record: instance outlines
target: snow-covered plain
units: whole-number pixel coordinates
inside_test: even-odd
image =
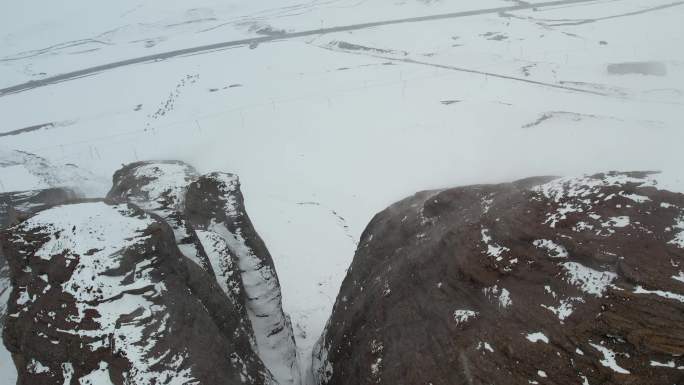
[[[122,66],[19,92],[0,92],[0,147],[32,152],[57,164],[73,163],[107,179],[123,163],[146,159],[180,159],[195,165],[200,171],[219,170],[240,174],[249,214],[273,254],[283,288],[285,310],[291,314],[303,366],[307,366],[311,349],[322,330],[361,233],[373,214],[414,191],[465,184],[506,181],[533,175],[573,175],[611,170],[664,170],[664,187],[683,188],[684,98],[684,3],[670,0],[599,0],[502,12],[488,9],[521,5],[521,1],[358,0],[196,1],[191,5],[180,2],[128,0],[104,3],[76,0],[60,3],[44,1],[6,3],[0,16],[0,89],[94,66],[208,44],[279,34],[283,37],[258,44],[244,44]],[[291,33],[379,21],[478,10],[469,15],[289,37]],[[31,188],[31,176],[15,167],[0,171],[1,185]],[[610,66],[628,62],[648,62],[644,65]],[[647,73],[618,74],[625,68]]]

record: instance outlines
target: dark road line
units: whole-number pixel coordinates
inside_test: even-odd
[[[534,85],[552,88],[575,92],[601,96],[614,96],[612,94],[596,91],[588,90],[580,88],[567,86],[524,78],[514,76],[479,70],[436,63],[421,61],[408,58],[399,58],[390,56],[360,52],[356,52],[342,49],[335,49],[327,47],[319,46],[320,48],[332,51],[386,60],[396,62],[433,67],[448,70],[473,74],[489,77],[508,80],[521,82]]]
[[[0,89],[0,97],[91,75],[111,69],[137,64],[164,60],[174,57],[224,49],[232,47],[245,46],[309,36],[349,31],[396,24],[411,23],[464,17],[555,6],[594,2],[598,0],[559,0],[532,4],[523,4],[519,5],[458,12],[373,22],[287,33],[223,42],[176,50],[109,63],[53,76],[40,80],[36,80]]]

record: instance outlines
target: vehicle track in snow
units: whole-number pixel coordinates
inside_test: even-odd
[[[424,16],[388,20],[294,32],[288,32],[272,35],[229,41],[176,50],[109,63],[69,72],[0,89],[0,97],[33,89],[93,75],[105,71],[126,66],[165,60],[170,58],[214,51],[243,46],[255,46],[259,44],[286,40],[308,36],[350,31],[389,25],[439,20],[516,11],[530,9],[586,3],[593,3],[600,0],[557,0],[533,4],[523,3],[511,6],[464,11]]]

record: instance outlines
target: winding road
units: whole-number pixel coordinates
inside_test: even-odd
[[[211,44],[159,53],[95,66],[24,83],[0,89],[0,97],[22,92],[41,87],[93,75],[108,70],[131,65],[165,60],[170,58],[213,51],[242,46],[252,46],[264,43],[279,41],[315,35],[350,31],[389,25],[458,18],[481,15],[557,6],[595,2],[599,0],[558,0],[532,4],[524,3],[517,5],[432,15],[372,22],[294,32],[283,33]]]

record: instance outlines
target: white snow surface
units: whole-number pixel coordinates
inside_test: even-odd
[[[671,278],[677,281],[684,283],[684,272],[679,271],[678,275],[675,275],[671,277]]]
[[[145,197],[131,197],[131,200],[142,208],[148,210],[159,210],[163,208],[162,201],[168,198],[174,203],[169,209],[176,209],[181,208],[184,201],[186,186],[197,177],[196,172],[189,165],[182,163],[152,163],[141,165],[135,169],[135,177],[142,180],[149,179],[155,181],[152,183],[147,183],[143,186],[142,191]]]
[[[460,309],[459,310],[455,310],[453,313],[453,317],[457,324],[461,324],[465,323],[471,319],[477,317],[478,313],[478,312],[472,310]]]
[[[200,171],[223,170],[240,174],[249,214],[273,255],[282,286],[285,311],[291,314],[300,357],[307,357],[324,326],[363,229],[375,213],[415,191],[478,183],[507,181],[535,175],[580,175],[612,170],[663,170],[656,178],[659,187],[684,192],[683,151],[684,56],[683,5],[657,10],[652,8],[673,3],[668,0],[619,0],[475,15],[459,18],[389,25],[279,40],[250,47],[246,45],[121,67],[27,91],[0,96],[1,133],[50,122],[70,122],[47,129],[0,137],[0,147],[32,152],[57,165],[73,163],[108,181],[121,164],[144,159],[180,159],[195,165]],[[283,0],[279,2],[199,0],[189,4],[183,2],[127,0],[106,3],[81,0],[62,2],[42,0],[7,2],[0,17],[0,88],[101,64],[227,40],[259,36],[259,29],[293,31],[513,5],[504,0],[426,1]],[[634,61],[660,61],[668,68],[666,76],[614,75],[606,70],[608,64]],[[2,191],[41,185],[33,177],[13,168],[11,184],[0,173]],[[340,49],[340,41],[380,50]],[[563,19],[592,22],[564,26]]]
[[[500,245],[494,242],[490,234],[488,229],[483,228],[481,231],[481,241],[485,244],[487,248],[486,253],[488,256],[493,257],[498,261],[502,260],[502,254],[510,250],[509,248]]]
[[[44,365],[40,362],[34,359],[31,359],[28,364],[26,368],[29,373],[37,374],[46,373],[50,371],[49,367],[48,367]]]
[[[585,302],[581,297],[573,297],[569,298],[560,300],[560,304],[557,306],[540,305],[550,311],[557,316],[561,323],[572,314],[574,310],[574,306],[573,302]]]
[[[35,256],[48,260],[62,251],[68,250],[70,255],[85,255],[89,250],[98,249],[97,253],[92,255],[92,259],[101,258],[105,264],[98,267],[97,272],[102,272],[115,266],[116,261],[107,257],[117,251],[132,246],[141,240],[135,235],[148,227],[154,222],[150,217],[138,218],[128,216],[129,210],[127,204],[111,206],[101,202],[94,202],[72,205],[62,205],[40,212],[22,223],[21,227],[28,229],[34,229],[45,228],[44,232],[54,234],[41,248],[36,251]],[[81,293],[75,292],[74,295],[88,295],[88,293]],[[103,239],[108,240],[103,246]],[[65,288],[70,287],[64,283]]]
[[[58,187],[66,187],[85,197],[93,198],[104,196],[109,187],[108,178],[95,175],[83,168],[72,164],[53,163],[46,159],[31,153],[3,148],[3,144],[0,140],[0,192],[22,191]]]
[[[544,333],[540,332],[535,332],[526,335],[526,339],[533,343],[539,342],[540,341],[548,344],[549,343],[549,339],[548,338]]]
[[[79,378],[79,385],[114,385],[110,378],[108,370],[108,364],[105,362],[100,362],[98,369],[96,369],[83,377]]]
[[[680,302],[684,303],[684,294],[679,294],[671,292],[659,290],[648,290],[640,286],[636,286],[634,293],[637,294],[654,294],[664,298],[676,300]]]
[[[240,233],[233,234],[222,224],[213,223],[208,229],[219,236],[236,255],[238,267],[241,275],[245,293],[247,313],[250,318],[256,341],[257,353],[279,384],[299,384],[301,380],[299,364],[293,342],[294,338],[291,332],[290,320],[286,318],[281,309],[280,290],[278,286],[275,273],[257,257],[252,249],[247,246],[245,240]]]
[[[568,254],[567,250],[563,246],[556,243],[550,240],[543,239],[533,241],[533,245],[539,248],[545,249],[549,254],[550,258],[567,258],[569,254]]]
[[[254,333],[256,351],[265,365],[280,385],[292,384],[297,385],[301,384],[301,372],[290,319],[282,310],[282,293],[278,284],[277,273],[268,264],[264,264],[247,243],[243,235],[244,230],[240,226],[231,232],[223,223],[212,222],[205,231],[199,231],[198,234],[216,274],[220,285],[229,298],[234,300],[236,288],[227,287],[226,282],[236,272],[240,273],[244,291],[245,305]],[[216,183],[221,193],[222,207],[227,218],[238,221],[238,207],[237,194],[239,186],[239,178],[232,174],[215,172],[209,175]],[[231,254],[236,258],[235,267],[230,259]]]
[[[590,345],[603,354],[603,359],[600,361],[602,365],[609,368],[618,373],[625,374],[630,374],[629,371],[619,366],[616,360],[616,353],[607,347],[599,344],[590,343]]]
[[[565,262],[562,265],[566,271],[566,277],[568,282],[579,287],[584,292],[601,298],[603,294],[617,277],[616,273],[595,270],[576,262]]]
[[[502,308],[507,308],[511,306],[513,302],[511,298],[510,292],[505,288],[499,288],[497,284],[495,286],[484,288],[483,291],[484,295],[488,298],[493,298],[498,302],[498,306]]]

